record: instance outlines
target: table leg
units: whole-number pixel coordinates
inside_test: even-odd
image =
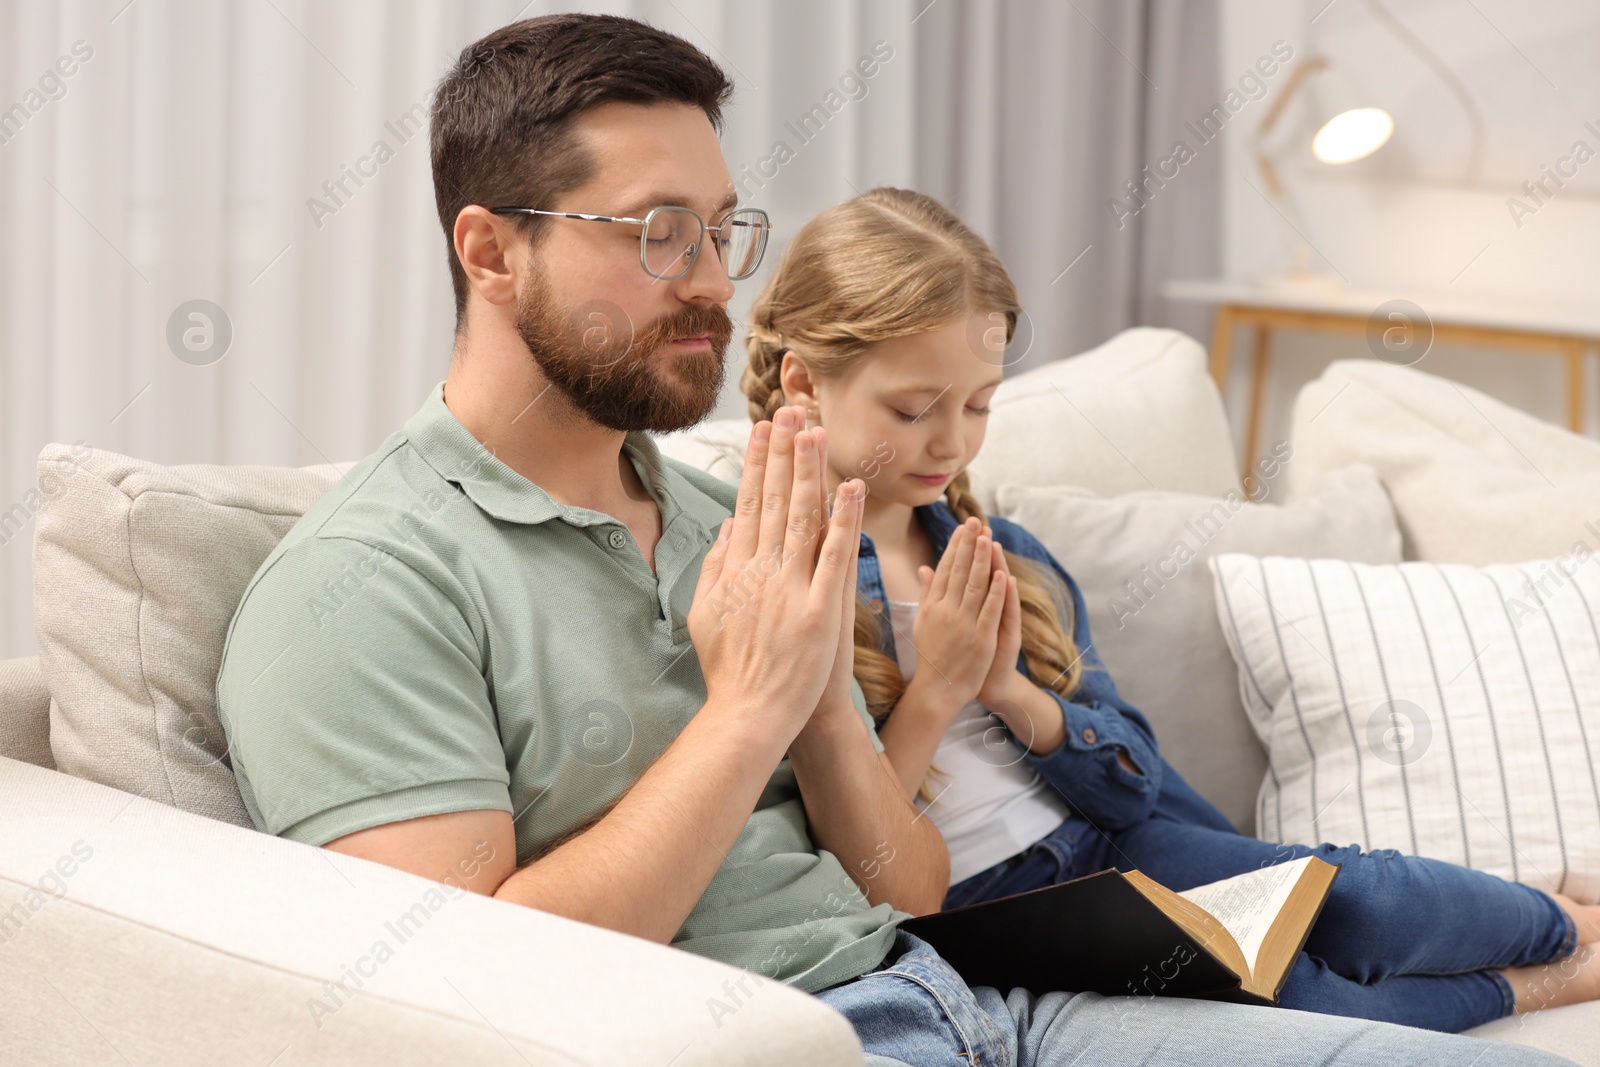
[[[1237,309],[1232,305],[1217,305],[1215,313],[1211,354],[1211,374],[1218,389],[1226,401],[1227,385],[1226,381],[1234,338],[1234,330],[1237,317]]]
[[[1582,341],[1578,339],[1569,339],[1562,342],[1562,349],[1567,359],[1568,369],[1567,391],[1569,428],[1576,433],[1584,433],[1584,401],[1583,378],[1585,349]]]
[[[1270,327],[1264,323],[1256,325],[1252,379],[1245,450],[1242,459],[1242,482],[1250,477],[1260,444],[1260,424],[1271,354],[1270,343]]]

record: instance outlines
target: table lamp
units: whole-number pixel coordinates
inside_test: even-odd
[[[1341,76],[1325,56],[1312,56],[1295,68],[1278,97],[1265,116],[1256,134],[1256,161],[1266,187],[1265,192],[1289,223],[1291,232],[1291,265],[1285,274],[1263,279],[1264,284],[1325,287],[1343,284],[1337,276],[1312,268],[1313,249],[1303,234],[1304,221],[1289,217],[1299,213],[1285,197],[1273,153],[1265,144],[1285,109],[1302,91],[1306,91],[1316,132],[1311,140],[1312,155],[1321,162],[1340,166],[1367,157],[1386,144],[1395,130],[1391,113],[1364,100],[1347,78]]]

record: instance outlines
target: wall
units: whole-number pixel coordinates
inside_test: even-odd
[[[1306,5],[1273,0],[1224,0],[1221,70],[1225,88],[1277,40],[1287,41],[1301,58],[1316,52],[1329,56],[1360,90],[1394,114],[1397,126],[1392,142],[1366,160],[1336,168],[1312,159],[1304,107],[1292,104],[1270,144],[1287,149],[1282,169],[1321,269],[1335,268],[1355,286],[1400,294],[1420,290],[1504,304],[1594,307],[1600,257],[1600,156],[1577,169],[1577,176],[1540,206],[1521,187],[1570,154],[1576,140],[1600,153],[1600,107],[1600,7],[1586,0],[1543,0],[1538,5],[1496,0],[1391,0],[1388,9],[1461,77],[1482,108],[1485,132],[1479,177],[1463,181],[1471,160],[1471,123],[1446,84],[1384,27],[1363,0],[1310,0]],[[1225,272],[1230,279],[1247,280],[1279,271],[1288,263],[1291,232],[1259,190],[1263,183],[1254,161],[1256,127],[1270,99],[1225,132],[1223,199]],[[1484,349],[1436,346],[1417,368],[1454,378],[1564,426],[1565,368],[1558,360]],[[1281,438],[1295,393],[1330,360],[1370,355],[1362,339],[1284,334],[1276,345],[1265,441]],[[1241,342],[1230,380],[1230,415],[1242,426],[1249,362]],[[1588,433],[1600,432],[1600,394],[1592,356],[1587,370]],[[1536,209],[1530,214],[1508,209],[1512,196]]]

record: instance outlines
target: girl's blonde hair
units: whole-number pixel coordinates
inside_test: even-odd
[[[930,331],[974,312],[1003,314],[1009,344],[1021,309],[1014,284],[990,247],[936,199],[913,191],[880,186],[821,212],[797,233],[752,309],[746,342],[750,361],[740,380],[753,423],[772,417],[784,402],[780,372],[784,352],[791,350],[816,378],[837,378],[857,363],[876,342]],[[1017,582],[1022,618],[1022,649],[1029,677],[1068,698],[1081,679],[1080,655],[1072,639],[1073,604],[1053,572],[1007,550],[1004,557]],[[884,605],[866,601],[857,591],[854,671],[875,721],[883,722],[904,693],[907,684],[896,662],[884,653]],[[944,499],[959,523],[972,516],[989,523],[962,470],[948,485]],[[927,781],[918,794],[931,800]]]

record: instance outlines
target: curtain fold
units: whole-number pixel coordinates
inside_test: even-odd
[[[1079,352],[1134,324],[1157,324],[1202,331],[1204,322],[1162,300],[1159,287],[1170,278],[1214,275],[1220,262],[1217,208],[1220,154],[1201,155],[1153,193],[1137,212],[1127,184],[1146,181],[1144,167],[1168,156],[1188,111],[1217,95],[1217,8],[1210,0],[1143,0],[1133,3],[1044,0],[942,0],[918,22],[922,111],[917,115],[919,187],[951,205],[995,247],[1019,286],[1035,334],[1031,350],[1007,371],[1012,373]]]

